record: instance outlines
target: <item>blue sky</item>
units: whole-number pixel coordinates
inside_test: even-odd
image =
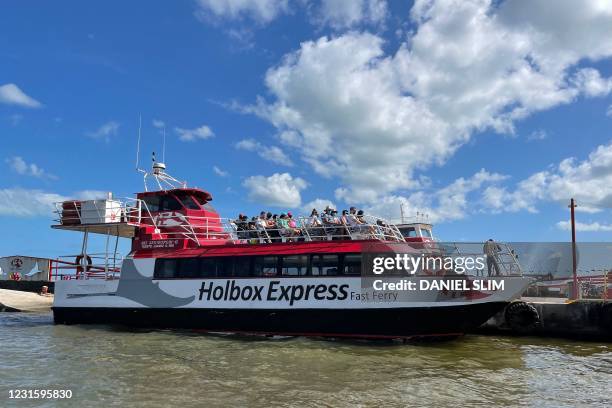
[[[71,197],[90,197],[108,190],[123,198],[143,189],[141,177],[134,170],[139,114],[143,121],[141,162],[148,165],[153,149],[161,157],[161,122],[166,129],[166,161],[172,175],[211,192],[222,216],[234,216],[239,212],[304,210],[330,201],[340,209],[355,204],[373,214],[396,219],[401,202],[409,215],[424,211],[435,223],[435,235],[445,240],[567,241],[567,202],[572,195],[578,200],[579,240],[608,241],[612,236],[612,6],[596,1],[558,1],[553,10],[547,1],[474,1],[296,0],[203,0],[199,1],[15,2],[5,3],[0,17],[0,130],[3,139],[0,154],[0,217],[7,233],[0,246],[0,256],[13,254],[54,256],[78,251],[78,235],[49,230],[51,201]]]

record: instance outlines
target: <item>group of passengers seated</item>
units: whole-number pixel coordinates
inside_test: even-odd
[[[239,239],[269,242],[277,242],[282,241],[291,242],[307,240],[337,240],[348,239],[354,234],[359,234],[365,237],[375,235],[377,227],[369,223],[365,220],[363,211],[352,207],[348,210],[343,210],[341,216],[338,215],[338,211],[328,206],[320,213],[314,208],[309,217],[300,221],[295,220],[291,212],[278,214],[262,211],[258,217],[249,217],[243,214],[239,214],[238,218],[233,222]],[[377,220],[378,227],[387,227],[382,221]]]

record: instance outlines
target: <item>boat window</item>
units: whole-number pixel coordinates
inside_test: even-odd
[[[423,237],[432,238],[432,235],[431,230],[427,229],[421,229],[421,233]]]
[[[246,277],[250,276],[251,262],[251,257],[246,256],[234,257],[233,272],[232,276],[237,277]]]
[[[202,208],[203,208],[208,211],[212,212],[216,212],[215,208],[208,202],[204,204],[202,204]]]
[[[200,259],[199,270],[199,277],[205,278],[206,277],[216,277],[218,272],[218,266],[223,267],[222,258],[216,258],[206,257]],[[218,276],[224,276],[224,273]]]
[[[173,211],[177,211],[183,209],[181,203],[174,197],[170,195],[159,196],[155,195],[156,196],[147,196],[142,199],[146,204],[147,207],[150,212]]]
[[[182,192],[176,192],[175,195],[183,204],[185,208],[195,210],[200,210],[200,206],[198,204],[191,195],[186,192],[180,191]]]
[[[402,235],[405,237],[418,237],[416,229],[413,227],[409,227],[407,228],[403,228],[401,231]]]
[[[199,258],[182,258],[178,260],[177,270],[175,277],[178,278],[195,278],[199,277],[200,271]]]
[[[343,275],[361,275],[361,254],[345,254],[343,257]]]
[[[334,276],[338,274],[338,255],[335,254],[331,255],[312,255],[312,275]]]
[[[155,263],[154,278],[174,278],[176,274],[177,268],[178,259],[157,259]]]
[[[159,207],[160,197],[158,196],[145,196],[143,199],[144,203],[146,204],[146,208],[151,212],[157,212],[159,211]]]
[[[278,273],[278,256],[259,256],[254,258],[253,276],[264,277],[276,276]]]
[[[159,212],[160,211],[177,211],[183,209],[183,208],[180,202],[173,196],[169,195],[165,195],[160,198]]]
[[[308,255],[292,255],[288,256],[282,256],[282,275],[287,276],[303,276],[307,274],[308,268]]]

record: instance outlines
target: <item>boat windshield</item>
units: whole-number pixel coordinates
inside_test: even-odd
[[[175,194],[178,199],[182,202],[185,207],[185,208],[195,210],[200,210],[200,208],[196,201],[194,199],[189,193],[185,192],[176,192]]]
[[[153,212],[172,211],[178,211],[183,208],[180,202],[174,197],[170,195],[164,195],[162,196],[154,195],[144,197],[143,200],[146,204],[149,211]]]

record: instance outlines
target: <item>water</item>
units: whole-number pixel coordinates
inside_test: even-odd
[[[302,338],[260,339],[205,335],[186,332],[158,331],[125,331],[102,326],[54,326],[50,315],[0,313],[0,406],[79,406],[179,407],[276,406],[330,407],[379,406],[415,406],[456,407],[477,405],[486,406],[595,406],[600,407],[612,405],[612,344],[529,338],[503,338],[483,336],[467,336],[457,341],[433,344],[404,344],[315,340]],[[73,398],[59,402],[8,400],[8,389],[71,389]]]

